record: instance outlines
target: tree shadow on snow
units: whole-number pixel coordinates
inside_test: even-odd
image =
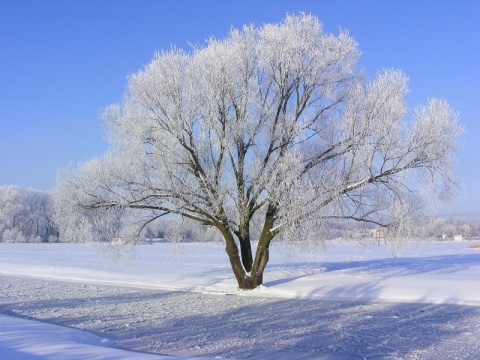
[[[268,271],[283,270],[289,270],[298,271],[299,275],[297,276],[265,282],[265,287],[273,286],[287,283],[302,278],[323,273],[340,272],[344,275],[353,275],[361,273],[368,274],[377,274],[381,275],[385,278],[397,275],[412,276],[429,273],[446,274],[450,274],[470,268],[475,265],[480,266],[480,254],[476,254],[453,255],[448,255],[424,257],[386,258],[382,259],[364,260],[359,260],[339,262],[297,262],[282,264],[273,264],[268,266],[266,272],[266,277],[268,277]]]
[[[480,358],[480,343],[470,334],[476,334],[480,329],[480,309],[475,307],[423,304],[364,304],[329,302],[306,300],[283,300],[248,299],[237,296],[225,296],[219,298],[228,305],[219,307],[218,311],[192,314],[185,310],[186,316],[167,319],[161,326],[150,324],[140,324],[139,333],[144,334],[144,339],[152,348],[165,353],[181,355],[199,354],[207,356],[236,357],[246,357],[271,352],[290,353],[333,354],[350,358],[372,357],[377,358],[400,357],[429,355],[438,358]],[[255,300],[260,304],[251,304]]]
[[[354,275],[357,273],[367,273],[381,275],[383,279],[399,275],[408,276],[414,276],[429,273],[446,274],[450,274],[467,269],[475,265],[480,266],[480,253],[471,253],[473,254],[450,255],[444,255],[424,257],[405,257],[333,262],[293,262],[278,264],[268,264],[265,273],[265,286],[270,287],[277,286],[314,275],[319,275],[323,273],[340,272],[344,275]],[[232,274],[230,269],[222,267],[187,274],[183,277],[179,277],[178,280],[184,280],[190,278],[197,278],[210,279],[203,285],[208,286],[213,286],[227,279],[232,279]],[[297,275],[274,280],[268,282],[269,273],[276,271],[291,271]]]
[[[123,292],[82,294],[56,299],[43,295],[29,301],[21,299],[0,305],[0,311],[42,320],[60,325],[82,328],[115,339],[118,347],[141,351],[180,355],[199,355],[258,359],[271,353],[293,355],[303,354],[305,359],[326,358],[372,358],[376,359],[401,358],[480,358],[480,342],[476,335],[480,330],[480,307],[429,304],[359,303],[291,299],[282,300],[237,296],[219,296],[180,292],[132,291],[123,289]]]

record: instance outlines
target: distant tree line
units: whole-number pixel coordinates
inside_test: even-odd
[[[54,224],[52,219],[51,202],[51,197],[49,193],[31,189],[27,189],[12,185],[7,186],[0,186],[0,242],[20,243],[29,242],[57,242],[59,233],[57,228]]]
[[[458,217],[427,217],[413,224],[412,225],[410,238],[441,239],[451,239],[455,236],[460,235],[465,238],[476,238],[480,237],[480,222],[474,220]],[[334,222],[330,223],[330,233],[334,235],[328,238],[361,239],[371,237],[389,237],[388,229],[369,224],[361,224],[351,221],[349,222]]]
[[[428,237],[445,237],[450,238],[456,235],[461,235],[464,237],[480,237],[480,222],[472,220],[468,220],[464,218],[452,217],[450,218],[436,218],[431,221],[426,227]]]
[[[17,243],[34,242],[41,243],[62,241],[61,235],[53,221],[50,193],[31,189],[27,189],[12,185],[7,186],[0,186],[0,242],[9,243]],[[209,242],[221,242],[222,238],[215,229],[195,221],[178,217],[167,217],[153,221],[143,228],[140,238],[147,243],[155,241],[186,242],[196,241]],[[431,238],[452,237],[456,235],[461,235],[466,238],[471,237],[480,237],[480,222],[461,218],[434,218],[425,222],[421,225],[417,224],[419,237]],[[349,221],[337,222],[333,221],[319,231],[319,235],[327,239],[338,238],[357,239],[375,236],[373,225]],[[125,219],[117,225],[124,228],[132,227],[135,218]],[[253,224],[251,232],[255,235],[261,231],[261,224]],[[79,238],[76,242],[81,242],[84,240]]]

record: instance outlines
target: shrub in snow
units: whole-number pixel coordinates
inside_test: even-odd
[[[25,243],[26,241],[25,237],[23,235],[19,230],[15,229],[8,229],[4,231],[3,236],[3,241],[7,243]]]

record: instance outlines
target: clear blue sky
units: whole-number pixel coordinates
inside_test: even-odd
[[[470,0],[339,1],[183,0],[60,0],[0,0],[0,185],[14,184],[44,190],[54,189],[57,171],[71,163],[75,164],[103,153],[109,145],[103,140],[102,124],[97,115],[102,107],[120,100],[126,85],[126,76],[137,71],[152,58],[155,50],[167,49],[172,45],[189,48],[189,43],[203,43],[208,36],[224,37],[232,25],[238,27],[247,23],[261,24],[280,21],[287,12],[309,11],[319,17],[328,32],[337,32],[339,27],[347,28],[357,40],[363,53],[360,64],[370,75],[383,68],[400,68],[410,77],[408,102],[412,107],[425,102],[428,97],[446,98],[461,114],[461,120],[467,131],[455,171],[463,181],[463,192],[457,200],[442,209],[445,214],[480,214],[480,1]]]

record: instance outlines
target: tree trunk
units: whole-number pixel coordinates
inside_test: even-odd
[[[263,274],[268,261],[268,247],[257,248],[256,260],[254,264],[252,259],[250,242],[240,242],[242,256],[241,256],[237,245],[232,235],[228,229],[224,227],[218,227],[224,237],[226,244],[225,250],[228,255],[232,269],[238,284],[239,289],[246,290],[254,289],[263,284]],[[250,271],[245,270],[249,263]],[[246,264],[243,259],[243,258],[246,258]],[[247,254],[243,252],[247,250]],[[248,256],[248,251],[249,253],[249,259]]]
[[[275,234],[270,231],[273,227],[275,212],[275,208],[270,206],[266,214],[265,221],[255,256],[255,260],[253,262],[250,238],[248,232],[244,232],[241,234],[236,233],[239,240],[241,255],[231,232],[226,225],[218,227],[223,235],[226,242],[226,251],[229,257],[232,269],[237,281],[239,288],[245,290],[249,290],[254,289],[263,284],[263,274],[269,260],[269,246]]]
[[[263,270],[261,273],[257,273],[245,276],[242,280],[238,282],[239,288],[239,289],[244,290],[252,290],[256,288],[261,285],[262,285],[263,281]]]
[[[263,274],[269,260],[269,248],[271,241],[275,235],[271,230],[273,228],[276,210],[276,208],[272,205],[270,205],[267,210],[264,225],[260,237],[254,261],[251,272],[251,277],[253,280],[254,288],[263,284]]]
[[[240,249],[241,253],[242,263],[246,272],[251,272],[253,263],[252,249],[251,248],[250,236],[247,234],[248,235],[239,237]]]
[[[233,236],[228,229],[223,227],[219,227],[219,229],[222,233],[226,244],[225,250],[229,258],[232,270],[238,283],[240,288],[242,288],[242,284],[243,280],[247,275],[243,266],[238,249]]]

